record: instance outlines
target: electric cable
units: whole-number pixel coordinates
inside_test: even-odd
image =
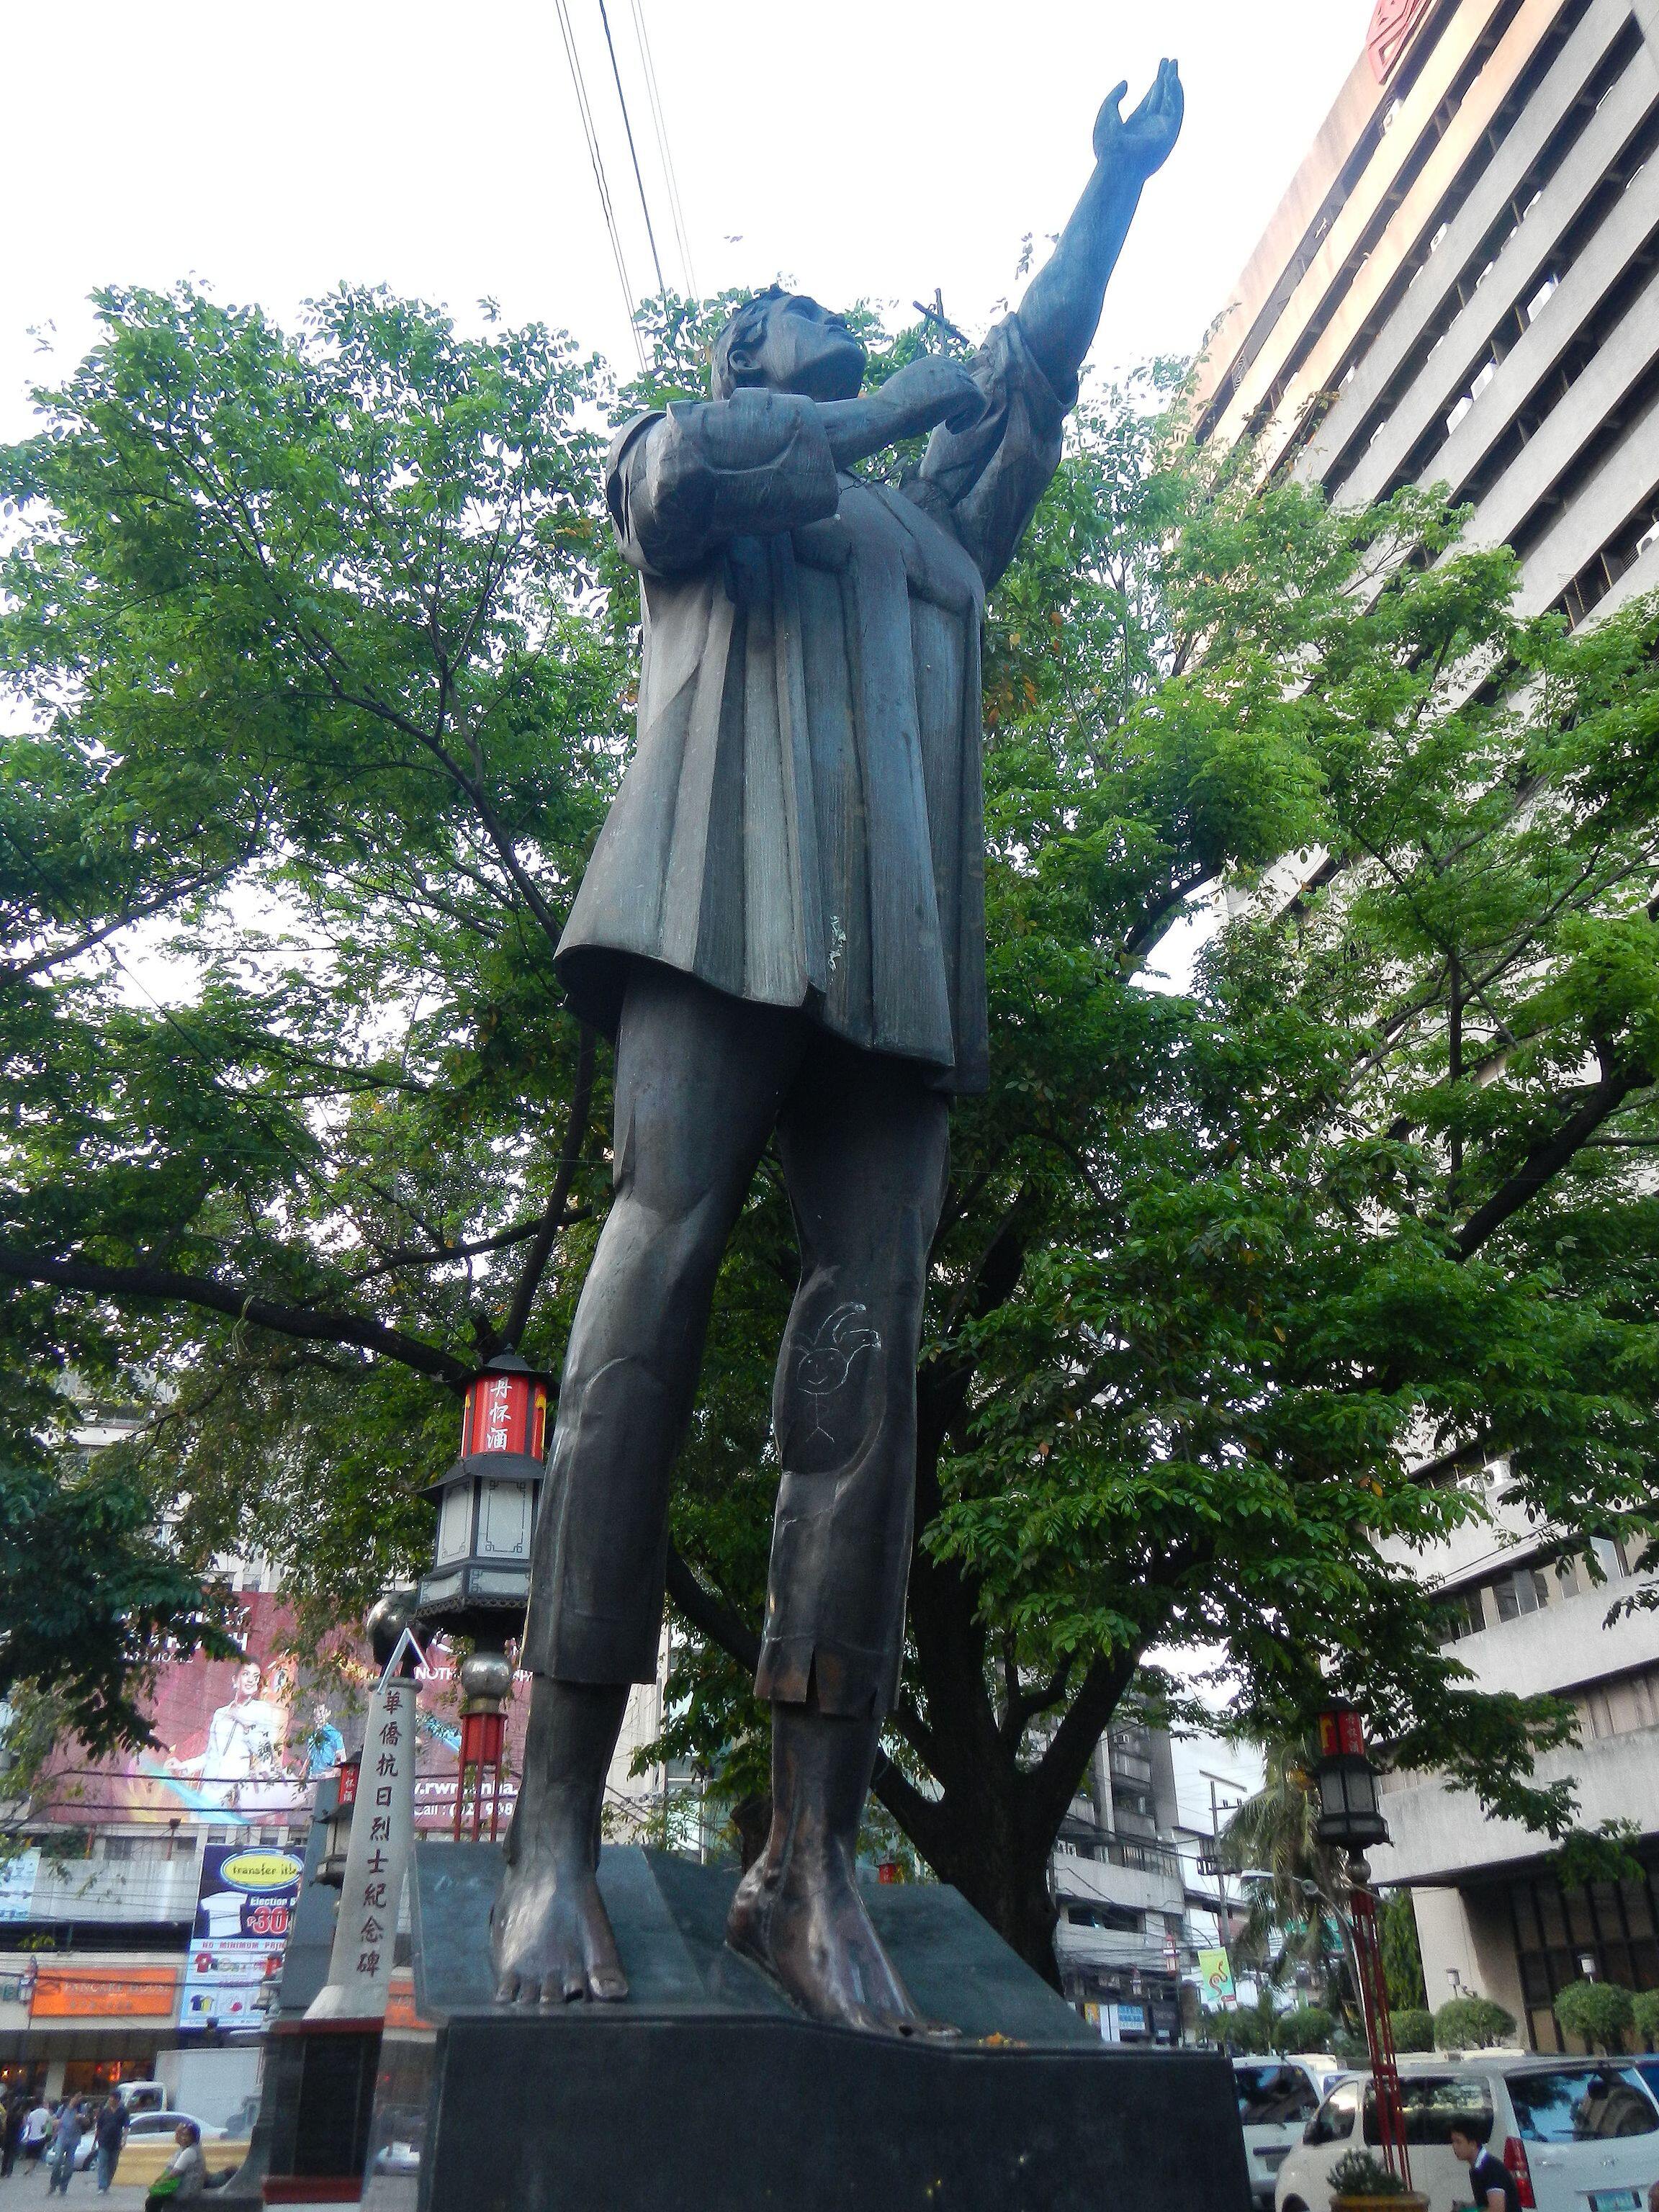
[[[622,82],[605,0],[599,0],[599,13],[645,223],[659,297],[666,290],[626,99]]]
[[[641,374],[647,368],[645,349],[635,317],[635,295],[627,267],[568,9],[568,0],[554,0],[593,173]]]
[[[662,171],[666,186],[671,216],[689,299],[696,297],[698,289],[644,13],[642,0],[630,0],[636,38]]]

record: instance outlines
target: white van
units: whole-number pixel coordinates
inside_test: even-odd
[[[1470,2203],[1468,2172],[1449,2147],[1452,2120],[1468,2119],[1516,2179],[1522,2206],[1540,2212],[1645,2212],[1649,2186],[1659,2178],[1659,2106],[1633,2063],[1527,2054],[1487,2052],[1401,2062],[1400,2070],[1412,2182],[1436,2212],[1450,2212]],[[1276,2212],[1324,2212],[1330,2200],[1329,2170],[1348,2149],[1380,2145],[1375,2094],[1368,2074],[1354,2074],[1332,2088],[1278,2172]]]
[[[1253,2204],[1265,2209],[1272,2207],[1278,2170],[1291,2149],[1302,2141],[1304,2128],[1317,2111],[1325,2083],[1314,2062],[1297,2057],[1273,2058],[1237,2057],[1233,2061],[1238,2113],[1245,2143]]]

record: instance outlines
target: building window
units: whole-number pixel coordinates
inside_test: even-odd
[[[1557,1882],[1544,1876],[1509,1884],[1509,1899],[1529,2040],[1540,2051],[1559,2052],[1565,2047],[1553,2015],[1553,1999],[1562,1987],[1583,1977],[1583,1958],[1593,1957],[1596,1977],[1636,1990],[1659,1988],[1659,1900],[1656,1899],[1652,1868],[1639,1878],[1564,1892]]]
[[[1547,1606],[1550,1598],[1546,1577],[1537,1567],[1523,1567],[1497,1581],[1494,1589],[1499,1621],[1506,1622]]]
[[[1454,1642],[1482,1632],[1487,1626],[1482,1589],[1478,1583],[1454,1592],[1440,1600],[1438,1607],[1445,1641]]]

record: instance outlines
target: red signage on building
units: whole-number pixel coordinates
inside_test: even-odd
[[[1372,70],[1379,83],[1387,85],[1405,49],[1429,9],[1430,0],[1378,0],[1367,37],[1367,52]]]

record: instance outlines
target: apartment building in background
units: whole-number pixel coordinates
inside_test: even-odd
[[[1473,511],[1473,542],[1511,544],[1522,559],[1523,610],[1563,609],[1573,621],[1659,583],[1659,0],[1382,0],[1373,33],[1212,334],[1199,387],[1200,434],[1223,441],[1255,432],[1266,465],[1291,469],[1341,502],[1366,503],[1407,483],[1443,483]]]
[[[1174,2044],[1199,2027],[1199,1953],[1238,1933],[1248,1901],[1237,1878],[1212,1870],[1209,1847],[1233,1808],[1261,1784],[1261,1758],[1246,1748],[1204,1736],[1179,1738],[1126,1712],[1100,1740],[1060,1832],[1050,1865],[1057,1913],[1054,1943],[1064,1993],[1112,2042]]]
[[[1344,503],[1367,503],[1407,484],[1443,483],[1472,513],[1472,542],[1512,546],[1521,559],[1521,608],[1590,623],[1659,580],[1659,0],[1380,0],[1367,43],[1211,336],[1198,389],[1200,434],[1225,442],[1255,435],[1265,471],[1289,471]],[[1425,1775],[1390,1776],[1385,1804],[1393,1845],[1372,1855],[1379,1880],[1413,1887],[1431,2005],[1469,1990],[1504,2003],[1535,2048],[1561,2048],[1550,2000],[1586,1972],[1638,1989],[1659,1986],[1659,1613],[1612,1611],[1639,1586],[1630,1560],[1607,1544],[1595,1547],[1602,1583],[1561,1561],[1559,1533],[1529,1524],[1504,1502],[1502,1462],[1476,1475],[1491,1488],[1493,1519],[1413,1565],[1441,1591],[1446,1637],[1483,1689],[1559,1694],[1577,1705],[1582,1743],[1541,1761],[1540,1779],[1571,1778],[1585,1825],[1632,1823],[1640,1876],[1564,1892],[1539,1835],[1486,1817],[1474,1800]]]

